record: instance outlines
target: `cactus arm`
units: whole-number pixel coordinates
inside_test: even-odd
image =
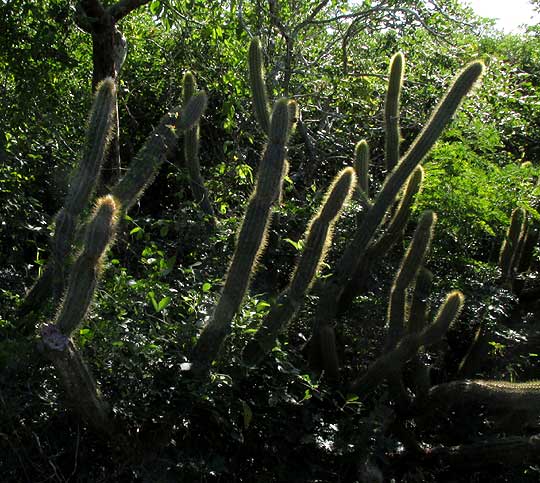
[[[92,300],[101,268],[101,259],[113,239],[119,208],[111,195],[98,199],[94,215],[86,228],[83,250],[72,267],[68,287],[58,315],[54,323],[41,327],[41,343],[44,353],[53,363],[66,392],[76,411],[96,429],[111,434],[113,430],[107,405],[101,398],[92,375],[72,341],[70,337],[75,328],[81,323],[87,312]]]
[[[413,293],[408,323],[408,331],[412,333],[419,333],[425,326],[427,314],[428,299],[430,294],[433,278],[433,273],[422,266],[417,274],[415,287]]]
[[[211,319],[201,334],[193,353],[193,370],[198,373],[205,373],[218,353],[223,341],[231,330],[231,322],[243,299],[251,277],[257,267],[257,260],[264,247],[272,206],[280,196],[282,182],[286,166],[286,146],[289,130],[289,111],[288,100],[282,99],[275,104],[272,115],[269,136],[269,141],[260,166],[255,189],[249,201],[241,228],[239,232],[236,247],[226,278],[222,293]]]
[[[370,255],[377,258],[381,257],[391,249],[401,238],[409,220],[412,206],[416,195],[420,192],[424,176],[424,171],[422,167],[418,166],[409,179],[393,216],[385,227],[384,231],[378,239],[374,241],[369,249]]]
[[[468,404],[475,403],[494,408],[500,408],[508,410],[528,410],[538,414],[540,410],[540,381],[532,381],[519,383],[491,380],[462,380],[442,384],[435,386],[430,389],[426,403],[438,407],[449,407],[455,404]]]
[[[200,92],[192,97],[184,109],[176,109],[162,117],[158,125],[149,136],[142,147],[133,160],[127,172],[112,190],[114,197],[118,199],[124,210],[128,210],[141,195],[144,190],[153,180],[160,166],[177,144],[176,130],[182,132],[193,128],[206,108],[207,98],[205,92]]]
[[[353,381],[350,386],[350,392],[359,395],[363,400],[385,379],[391,374],[400,371],[405,363],[416,355],[418,350],[422,346],[430,346],[441,340],[450,326],[458,316],[463,306],[463,295],[457,291],[449,293],[441,306],[434,322],[418,334],[409,333],[391,350],[375,360],[364,374]]]
[[[110,138],[111,130],[113,126],[113,114],[116,104],[116,87],[113,79],[107,78],[98,85],[89,119],[82,158],[74,173],[66,198],[64,206],[56,216],[56,226],[54,235],[51,241],[52,255],[51,260],[45,269],[44,275],[36,283],[28,293],[21,311],[22,315],[40,308],[49,297],[53,288],[55,297],[59,300],[65,285],[67,263],[72,246],[80,215],[90,201],[96,185]]]
[[[264,80],[264,73],[262,47],[258,38],[253,38],[250,44],[249,51],[249,73],[251,89],[253,100],[255,116],[262,130],[265,134],[269,134],[270,124],[270,115],[268,105],[268,99],[265,81]]]
[[[540,237],[540,231],[531,223],[526,232],[523,243],[523,246],[517,269],[519,273],[527,272],[530,268],[533,256],[534,249],[538,244]]]
[[[184,136],[184,154],[186,165],[188,169],[189,181],[193,197],[196,203],[200,205],[203,211],[210,218],[212,225],[215,221],[215,214],[205,184],[204,180],[201,174],[199,158],[199,123],[197,122],[194,127],[185,131]],[[183,79],[183,105],[185,106],[194,95],[197,86],[195,78],[191,72],[186,72]]]
[[[64,335],[69,336],[78,325],[82,322],[91,303],[101,268],[101,260],[114,236],[119,208],[113,197],[109,195],[98,200],[93,218],[88,225],[84,238],[84,248],[72,267],[68,287],[57,318],[55,324]]]
[[[404,59],[403,54],[397,53],[392,58],[390,64],[390,71],[388,88],[386,96],[384,115],[385,123],[385,167],[387,171],[391,171],[397,164],[399,160],[400,140],[399,117],[399,109],[401,90],[403,82],[404,70]]]
[[[391,290],[388,314],[388,331],[386,347],[390,349],[394,347],[403,334],[406,316],[407,298],[407,289],[415,279],[420,268],[423,263],[430,246],[433,235],[433,230],[436,220],[435,212],[427,211],[422,214],[412,240],[404,256],[400,267],[397,273]]]
[[[516,264],[519,260],[518,250],[524,231],[524,227],[526,215],[523,208],[516,208],[512,213],[510,226],[509,227],[504,241],[501,248],[499,260],[499,266],[501,270],[501,276],[504,281],[510,280]]]
[[[364,140],[362,140],[356,144],[354,155],[354,167],[358,181],[357,186],[357,192],[361,191],[365,197],[369,198],[370,194],[369,181],[369,166],[370,162],[369,157],[369,148],[368,143]]]
[[[344,206],[349,198],[354,187],[355,175],[352,168],[345,168],[335,177],[319,210],[309,223],[304,240],[304,250],[292,275],[290,284],[280,295],[262,324],[253,341],[249,343],[244,352],[244,359],[248,364],[255,365],[274,347],[277,336],[295,315],[312,283],[319,268],[325,257],[326,251],[331,242],[333,226]]]

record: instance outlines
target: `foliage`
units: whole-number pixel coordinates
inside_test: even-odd
[[[190,68],[211,98],[201,126],[200,167],[217,214],[217,229],[210,233],[189,189],[189,177],[181,149],[121,223],[116,244],[104,264],[102,281],[89,316],[73,336],[125,431],[128,453],[103,441],[65,410],[57,377],[36,353],[34,337],[20,337],[14,326],[24,291],[49,260],[48,234],[68,184],[69,174],[82,145],[86,113],[90,104],[91,50],[89,37],[74,27],[73,2],[9,0],[0,3],[0,68],[2,78],[0,125],[0,425],[2,430],[0,467],[6,481],[79,478],[94,481],[218,480],[245,481],[376,481],[379,476],[404,481],[440,481],[449,476],[443,467],[418,458],[406,448],[407,461],[401,461],[403,433],[393,422],[398,412],[393,391],[380,386],[367,400],[311,371],[304,362],[305,346],[323,286],[362,216],[362,202],[355,200],[334,229],[335,242],[314,288],[285,337],[280,337],[263,363],[248,371],[239,354],[268,315],[278,293],[286,286],[295,257],[307,249],[302,234],[333,175],[353,162],[354,141],[366,137],[371,149],[370,190],[377,193],[384,178],[384,138],[381,132],[388,57],[400,49],[407,60],[401,106],[402,154],[415,137],[457,66],[481,56],[489,67],[481,87],[437,143],[426,162],[424,188],[416,200],[415,215],[432,208],[440,219],[428,264],[435,273],[433,295],[428,297],[435,307],[443,292],[459,287],[468,297],[463,314],[444,342],[419,355],[420,361],[432,363],[432,382],[443,383],[456,374],[475,337],[486,327],[479,373],[485,377],[518,380],[538,378],[539,360],[534,346],[538,307],[497,284],[496,258],[512,212],[518,205],[537,221],[539,71],[538,28],[518,37],[495,34],[457,2],[374,1],[364,2],[212,2],[156,0],[122,20],[120,27],[130,46],[118,87],[122,162],[127,167],[164,110],[181,102],[183,73]],[[247,200],[257,177],[264,137],[251,112],[246,59],[250,36],[261,36],[271,98],[287,93],[302,107],[301,124],[291,138],[283,196],[269,233],[270,253],[262,258],[245,301],[231,324],[232,334],[223,348],[222,365],[204,382],[193,380],[186,368],[202,322],[211,318]],[[383,349],[388,292],[402,253],[400,243],[378,267],[365,274],[366,290],[342,316],[336,334],[342,377],[350,380],[376,360]],[[428,445],[451,445],[505,432],[488,411],[477,417],[457,407],[456,415],[469,422],[467,434],[449,413],[432,422],[403,418]],[[508,471],[452,467],[462,478],[537,478],[537,465],[519,462]],[[530,271],[516,275],[527,291],[536,287],[537,254]]]

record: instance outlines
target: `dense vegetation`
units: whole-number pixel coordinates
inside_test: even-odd
[[[539,224],[540,30],[534,26],[522,35],[503,35],[456,0],[286,1],[81,0],[0,1],[0,421],[0,473],[3,481],[337,481],[538,481],[540,470],[540,341]]]

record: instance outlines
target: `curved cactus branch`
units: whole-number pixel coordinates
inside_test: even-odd
[[[263,322],[253,341],[248,344],[243,355],[245,361],[253,366],[261,361],[268,352],[274,347],[277,336],[288,324],[299,308],[317,273],[332,239],[332,228],[354,187],[355,181],[355,175],[352,168],[345,168],[334,179],[319,210],[309,223],[304,240],[304,249],[299,259],[288,286],[280,295],[277,300],[272,306],[269,313]]]
[[[279,199],[283,178],[286,168],[286,145],[289,133],[289,100],[282,99],[275,104],[272,114],[269,135],[269,143],[265,151],[259,170],[255,189],[249,201],[241,228],[239,232],[236,247],[226,278],[221,296],[210,321],[201,334],[193,353],[193,369],[197,374],[206,372],[217,355],[224,340],[231,330],[231,323],[245,295],[250,279],[256,268],[258,258],[264,248],[273,204]]]
[[[189,177],[189,181],[193,197],[196,203],[200,205],[204,213],[209,217],[212,224],[215,224],[215,214],[205,184],[204,180],[201,174],[199,158],[199,123],[197,122],[193,128],[186,130],[184,137],[184,155]],[[195,94],[197,86],[194,75],[190,72],[186,72],[183,79],[183,101],[185,107]]]

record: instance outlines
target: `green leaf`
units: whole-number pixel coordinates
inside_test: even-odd
[[[270,305],[268,302],[264,301],[259,301],[256,306],[256,312],[259,313],[265,311],[266,308],[271,306]]]
[[[202,291],[206,293],[209,292],[212,286],[209,282],[205,282],[202,287]]]
[[[148,294],[148,296],[150,299],[154,309],[157,313],[158,311],[159,313],[158,306],[155,296],[155,293],[152,291],[151,290]]]
[[[300,241],[297,242],[291,239],[287,238],[286,238],[282,240],[286,242],[287,242],[293,246],[296,250],[300,250]]]
[[[159,304],[157,304],[156,312],[160,312],[170,303],[171,299],[170,297],[166,296],[160,300]]]

